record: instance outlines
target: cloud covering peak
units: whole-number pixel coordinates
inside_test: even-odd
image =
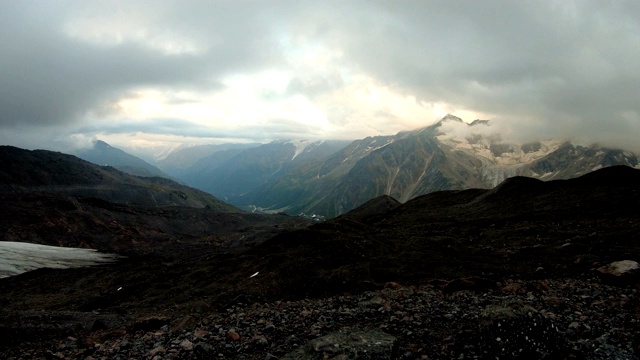
[[[495,120],[500,128],[523,140],[554,136],[570,137],[640,151],[636,139],[640,131],[640,67],[640,3],[631,0],[613,2],[554,0],[531,2],[497,1],[344,2],[282,1],[263,2],[255,1],[148,1],[36,2],[9,0],[0,4],[0,142],[25,147],[57,148],[74,140],[99,137],[119,146],[131,145],[132,139],[156,148],[186,142],[266,141],[279,138],[352,138],[393,133],[429,125],[450,112],[469,122],[478,118]]]

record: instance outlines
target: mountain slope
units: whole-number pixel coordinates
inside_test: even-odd
[[[111,166],[117,169],[136,176],[155,177],[153,176],[168,178],[170,177],[161,170],[145,161],[120,149],[111,146],[105,142],[100,140],[96,140],[92,148],[79,151],[75,155],[82,159],[101,166]]]
[[[48,281],[46,286],[35,282],[31,289],[15,287],[10,278],[1,283],[14,292],[14,296],[33,299],[33,295],[43,293],[40,306],[54,310],[61,303],[92,309],[96,297],[109,301],[102,310],[155,308],[178,303],[183,307],[201,310],[204,303],[221,308],[241,297],[245,303],[295,299],[357,292],[379,288],[389,280],[405,285],[438,284],[434,279],[446,280],[474,276],[501,282],[507,279],[572,278],[593,278],[593,267],[623,259],[639,260],[640,244],[637,240],[640,222],[640,170],[617,166],[599,170],[575,179],[544,182],[521,177],[505,181],[496,188],[440,191],[421,196],[400,205],[388,197],[375,199],[354,212],[308,227],[289,232],[282,232],[260,244],[243,251],[221,254],[218,247],[201,247],[202,256],[194,258],[191,251],[180,250],[180,244],[165,243],[175,249],[163,253],[171,260],[143,259],[141,263],[126,263],[114,268],[56,273],[60,277]],[[115,290],[119,285],[142,291],[125,293],[119,298],[100,294],[88,299],[84,292],[98,294],[106,288]],[[64,275],[81,277],[83,286],[67,293],[60,293],[61,284],[73,284],[79,279],[67,279]],[[186,220],[186,228],[192,213],[175,215]],[[20,308],[22,302],[14,301],[6,304]],[[207,220],[198,219],[198,223],[206,226]],[[256,279],[248,277],[258,271]],[[175,261],[183,256],[186,261]]]
[[[233,206],[226,204],[206,193],[177,183],[168,179],[157,177],[139,177],[124,173],[112,167],[101,167],[71,155],[43,150],[30,151],[9,146],[0,146],[0,192],[19,193],[48,192],[83,197],[94,197],[117,203],[139,206],[155,207],[174,206],[207,207],[221,211],[239,211]]]
[[[626,258],[637,259],[640,246],[633,234],[640,229],[640,170],[622,166],[613,166],[573,179],[544,182],[536,179],[521,177],[511,178],[492,189],[449,190],[430,193],[398,205],[385,196],[373,200],[353,211],[326,222],[289,234],[279,235],[256,248],[255,252],[265,259],[275,259],[263,265],[263,270],[275,268],[289,273],[288,285],[294,287],[305,284],[302,290],[312,293],[335,287],[349,289],[392,281],[410,282],[446,274],[451,277],[476,275],[493,276],[536,276],[536,268],[543,267],[549,274],[578,275],[592,268],[594,262],[603,263]],[[280,264],[275,260],[293,259]]]
[[[594,269],[620,259],[640,260],[640,170],[615,165],[571,180],[542,181],[523,177],[510,178],[493,189],[454,190],[434,192],[400,204],[388,197],[378,198],[341,217],[293,231],[284,231],[252,248],[232,248],[208,244],[210,229],[238,238],[254,216],[264,219],[256,234],[263,240],[275,224],[268,219],[293,217],[245,214],[244,219],[207,214],[203,208],[126,213],[128,207],[110,206],[91,201],[65,202],[51,211],[34,212],[32,222],[16,227],[16,222],[24,221],[24,207],[0,208],[0,214],[9,216],[0,231],[14,236],[16,231],[51,233],[40,214],[54,220],[59,211],[69,223],[56,227],[55,238],[69,238],[67,226],[81,225],[87,213],[96,214],[96,226],[82,226],[70,236],[85,240],[85,230],[93,244],[116,238],[125,245],[150,236],[152,245],[162,244],[160,251],[143,251],[115,264],[91,269],[44,269],[0,280],[0,301],[3,305],[0,346],[2,353],[19,358],[27,348],[37,358],[50,356],[54,348],[58,357],[78,358],[112,355],[143,358],[161,348],[177,349],[179,356],[189,358],[200,352],[205,358],[219,354],[250,359],[281,356],[301,345],[297,343],[342,329],[348,335],[355,324],[366,329],[381,329],[399,338],[400,353],[423,356],[429,347],[429,358],[483,357],[487,355],[480,337],[479,317],[497,304],[525,304],[543,316],[521,321],[534,327],[538,318],[551,321],[568,348],[580,350],[574,358],[631,358],[640,351],[637,329],[637,277],[612,286]],[[181,221],[174,227],[156,219],[166,214]],[[36,203],[19,205],[39,209],[40,197],[27,194]],[[615,356],[612,347],[627,349],[630,356]],[[256,332],[268,340],[268,346],[256,344]],[[241,338],[224,335],[235,331]]]
[[[504,143],[500,138],[499,134],[490,134],[490,122],[484,121],[467,125],[461,122],[456,123],[448,122],[436,136],[443,148],[454,154],[465,154],[479,160],[480,164],[477,168],[480,172],[481,179],[486,187],[493,187],[509,177],[519,175],[539,178],[543,180],[566,179],[579,176],[606,166],[621,165],[635,167],[639,164],[637,155],[630,152],[618,149],[604,148],[594,144],[589,146],[577,145],[563,139],[551,139],[522,144]]]
[[[491,188],[511,176],[527,176],[547,180],[572,178],[603,167],[617,165],[638,166],[638,159],[636,155],[626,151],[603,148],[596,145],[585,147],[558,140],[549,140],[520,145],[501,142],[498,135],[486,135],[489,122],[480,120],[468,125],[458,118],[449,115],[436,124],[420,129],[395,135],[358,140],[326,159],[293,167],[286,175],[271,180],[240,199],[259,208],[284,210],[290,213],[318,214],[330,217],[342,214],[380,195],[388,195],[404,202],[417,196],[440,190],[459,190],[473,188]]]
[[[199,171],[190,169],[199,161],[216,153],[224,152],[228,150],[236,150],[232,153],[237,154],[243,150],[261,145],[257,143],[239,144],[229,143],[231,144],[209,145],[199,145],[176,150],[172,152],[163,159],[157,162],[158,167],[169,174],[178,178],[182,178],[184,176],[189,176],[190,171]]]
[[[241,196],[272,180],[284,175],[294,166],[307,163],[327,156],[347,145],[345,141],[275,141],[261,146],[245,149],[232,149],[216,152],[199,160],[181,175],[181,179],[186,183],[215,195],[232,203],[238,203]]]

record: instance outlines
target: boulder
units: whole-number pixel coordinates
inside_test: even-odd
[[[635,283],[640,279],[640,265],[638,262],[631,260],[623,260],[610,263],[610,264],[597,268],[596,270],[604,281],[615,284],[622,285],[627,285]]]
[[[190,341],[186,339],[179,344],[180,348],[181,348],[186,351],[192,351],[193,349],[193,343]]]
[[[393,336],[376,329],[370,330],[363,330],[347,328],[310,341],[305,345],[298,349],[284,356],[281,360],[303,360],[336,359],[379,360],[395,358],[396,346],[396,338]]]
[[[500,305],[489,305],[482,312],[479,318],[479,325],[482,341],[482,345],[491,359],[549,359],[562,358],[567,352],[568,346],[562,335],[554,324],[530,306],[518,301],[514,301]]]
[[[236,341],[240,340],[241,336],[235,331],[234,330],[230,330],[227,334],[226,336],[228,340],[232,341]]]

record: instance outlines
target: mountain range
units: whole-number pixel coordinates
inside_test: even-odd
[[[637,262],[640,251],[637,235],[640,230],[640,170],[627,166],[608,166],[568,180],[543,180],[520,176],[510,177],[491,189],[439,190],[401,202],[388,195],[378,196],[337,217],[316,224],[297,216],[246,213],[219,203],[212,196],[165,179],[132,176],[111,167],[98,166],[70,155],[0,146],[0,239],[93,248],[127,257],[95,268],[41,269],[0,280],[0,353],[11,358],[73,358],[100,357],[143,358],[165,353],[182,358],[243,357],[250,359],[281,358],[319,336],[354,327],[383,331],[396,337],[398,350],[388,359],[424,357],[435,358],[487,357],[483,342],[478,338],[480,313],[497,304],[525,303],[559,328],[558,340],[577,353],[572,359],[635,358],[618,354],[640,354],[640,339],[637,335],[637,276],[609,277],[596,270],[618,261]],[[410,144],[414,134],[404,132],[391,142],[388,137],[372,138],[346,146],[356,158],[346,174],[366,164],[372,152],[389,164],[394,158],[379,150],[405,143],[408,149],[428,149],[433,136],[425,136],[420,146]],[[515,324],[530,337],[536,320]],[[326,158],[306,165],[328,163]],[[612,159],[626,154],[609,152]],[[566,147],[571,155],[578,147]]]
[[[286,141],[276,141],[257,146],[234,147],[216,151],[199,159],[191,166],[178,172],[170,167],[163,167],[163,169],[173,175],[177,176],[188,185],[204,190],[230,203],[243,204],[241,198],[247,193],[288,173],[290,169],[323,159],[347,145],[349,141],[332,141],[288,140]],[[181,156],[188,148],[176,155]],[[165,166],[164,162],[159,166]]]
[[[7,146],[0,146],[0,219],[0,240],[60,246],[86,247],[124,254],[163,250],[169,244],[179,243],[180,251],[189,252],[193,246],[236,246],[260,242],[286,228],[307,225],[309,221],[296,217],[246,213],[204,192],[161,177],[134,176],[109,166],[99,166],[72,155],[44,150],[28,150]]]
[[[486,121],[475,121],[469,124],[454,116],[448,115],[436,124],[412,131],[402,132],[395,135],[370,137],[348,143],[340,142],[330,143],[332,147],[305,147],[308,157],[296,157],[293,142],[280,141],[232,154],[220,162],[203,163],[196,176],[185,179],[186,183],[213,193],[237,206],[265,211],[312,214],[333,217],[344,213],[378,196],[388,195],[403,203],[420,195],[441,190],[458,190],[472,188],[492,188],[510,176],[525,176],[546,180],[573,178],[600,168],[615,165],[639,166],[638,157],[631,152],[592,145],[583,147],[564,140],[546,140],[523,144],[505,143],[497,135],[488,135],[490,123]]]
[[[157,166],[161,168],[166,172],[177,178],[184,178],[188,180],[195,173],[206,171],[207,167],[217,166],[215,159],[227,159],[243,150],[263,145],[258,143],[228,143],[216,145],[212,144],[208,145],[199,145],[188,147],[178,149],[170,153],[164,158],[156,162]],[[204,159],[210,157],[214,158],[210,160]],[[220,157],[223,152],[225,154]]]
[[[493,132],[491,121],[477,120],[469,124],[452,115],[448,115],[433,125],[388,136],[378,136],[352,141],[280,140],[264,144],[236,144],[204,145],[179,149],[156,163],[157,167],[101,141],[96,141],[93,148],[78,152],[78,156],[99,165],[110,165],[134,175],[167,177],[209,193],[244,210],[272,213],[304,214],[319,219],[338,216],[378,196],[387,195],[404,202],[421,195],[440,190],[458,190],[472,188],[492,188],[510,176],[524,176],[545,180],[573,178],[600,168],[616,165],[639,166],[638,156],[632,152],[595,145],[579,145],[563,139],[549,139],[520,144],[503,141],[498,133]]]

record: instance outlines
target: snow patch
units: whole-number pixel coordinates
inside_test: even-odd
[[[508,178],[518,175],[518,171],[521,166],[496,166],[492,164],[488,164],[486,160],[483,160],[483,165],[480,169],[481,175],[484,181],[494,187],[498,185],[502,182]]]
[[[445,133],[437,136],[439,141],[457,151],[461,151],[487,160],[486,165],[501,168],[512,167],[525,164],[529,164],[546,156],[557,150],[564,142],[559,140],[545,140],[539,141],[540,146],[536,151],[524,152],[522,147],[516,144],[511,144],[501,143],[496,135],[477,134],[473,133],[465,134],[468,137],[461,137],[454,133],[449,134]],[[491,145],[508,146],[508,151],[495,155]]]
[[[389,145],[395,141],[391,139],[388,139],[384,144],[379,146],[375,146],[375,141],[372,141],[369,146],[365,149],[365,152],[374,151],[385,147]]]
[[[0,241],[0,278],[17,275],[25,272],[41,268],[50,268],[61,269],[83,267],[113,262],[121,257],[117,255],[111,254],[100,253],[93,249],[69,248],[18,242],[8,242]]]
[[[376,147],[376,140],[371,141],[367,146],[367,147],[360,151],[356,153],[361,144],[359,144],[355,147],[351,153],[352,155],[345,158],[341,161],[342,164],[355,157],[356,160],[358,160],[369,154],[369,153],[385,147],[393,143],[395,139],[389,139],[383,144]]]
[[[321,145],[324,141],[309,140],[292,140],[287,142],[287,144],[291,144],[295,146],[295,151],[293,157],[290,159],[293,160],[298,156],[303,153],[308,146],[313,145],[317,146]]]

